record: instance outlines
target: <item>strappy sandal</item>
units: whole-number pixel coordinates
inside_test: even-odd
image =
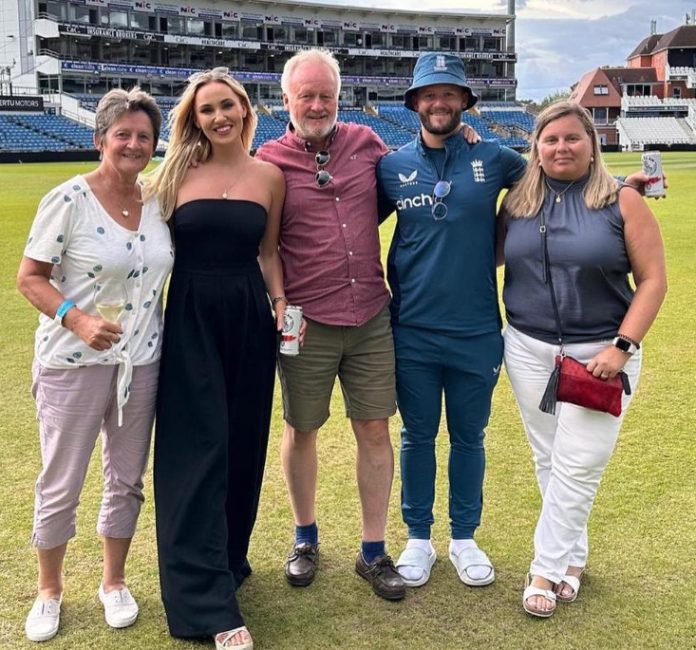
[[[237,644],[231,643],[235,636],[241,632],[246,632],[249,634],[248,630],[245,625],[237,628],[216,634],[214,638],[216,650],[253,650],[253,641],[250,637],[248,641],[241,644]]]
[[[581,584],[581,580],[582,572],[579,576],[575,576],[566,574],[556,588],[556,595],[559,602],[569,603],[574,602],[577,598]],[[572,589],[572,594],[569,596],[564,596],[562,593],[564,583]]]
[[[532,585],[532,574],[527,574],[522,600],[523,609],[527,613],[533,616],[543,618],[549,618],[554,614],[556,607],[555,605],[557,598],[556,594],[553,590],[540,588]],[[548,610],[541,610],[533,608],[528,604],[528,599],[534,596],[540,596],[554,603],[554,607]]]

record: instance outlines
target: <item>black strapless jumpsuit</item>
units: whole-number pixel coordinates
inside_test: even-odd
[[[234,592],[251,570],[247,561],[249,541],[256,516],[267,448],[272,403],[276,349],[275,327],[258,261],[258,247],[265,230],[267,214],[262,205],[244,200],[204,199],[181,204],[172,217],[175,260],[167,299],[157,407],[154,461],[154,483],[161,592],[170,632],[175,637],[205,637],[243,625]]]

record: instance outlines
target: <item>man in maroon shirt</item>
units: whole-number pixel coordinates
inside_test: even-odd
[[[370,582],[376,594],[395,601],[404,597],[406,588],[385,549],[385,529],[394,465],[387,418],[395,413],[394,352],[388,309],[389,297],[380,260],[376,166],[388,149],[369,127],[337,121],[340,74],[335,57],[321,50],[307,50],[296,55],[286,63],[281,82],[285,107],[291,116],[287,131],[280,139],[265,144],[256,152],[259,158],[275,163],[284,171],[287,190],[280,231],[280,254],[283,263],[286,297],[275,297],[303,307],[307,326],[304,345],[298,357],[280,356],[279,371],[283,395],[285,427],[282,445],[282,460],[296,525],[295,544],[284,569],[290,585],[307,586],[313,581],[317,567],[318,533],[315,517],[317,464],[316,441],[318,430],[329,418],[329,403],[337,374],[340,380],[346,408],[357,442],[357,478],[362,508],[362,545],[356,561],[356,572]]]

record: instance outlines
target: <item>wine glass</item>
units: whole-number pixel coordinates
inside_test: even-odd
[[[94,285],[94,301],[97,311],[102,318],[111,322],[117,322],[124,310],[127,302],[127,291],[124,283],[119,280],[113,279],[106,279],[98,282]]]

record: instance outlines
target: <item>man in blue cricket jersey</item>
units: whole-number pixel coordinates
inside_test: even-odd
[[[435,440],[439,428],[443,392],[450,440],[449,471],[449,511],[452,528],[448,554],[462,582],[473,587],[491,584],[495,578],[494,566],[473,539],[480,522],[485,459],[483,439],[490,412],[491,397],[501,369],[503,346],[496,288],[495,226],[496,202],[501,189],[509,188],[524,172],[525,162],[520,154],[496,142],[486,141],[470,144],[459,135],[462,111],[472,108],[478,99],[467,83],[461,59],[451,54],[422,53],[415,68],[413,82],[405,96],[406,107],[418,113],[423,127],[414,141],[382,159],[377,172],[383,200],[396,208],[397,223],[388,258],[388,278],[393,296],[391,308],[396,357],[397,399],[403,422],[401,454],[402,512],[410,539],[396,566],[408,586],[425,585],[437,554],[431,542],[436,469]]]

